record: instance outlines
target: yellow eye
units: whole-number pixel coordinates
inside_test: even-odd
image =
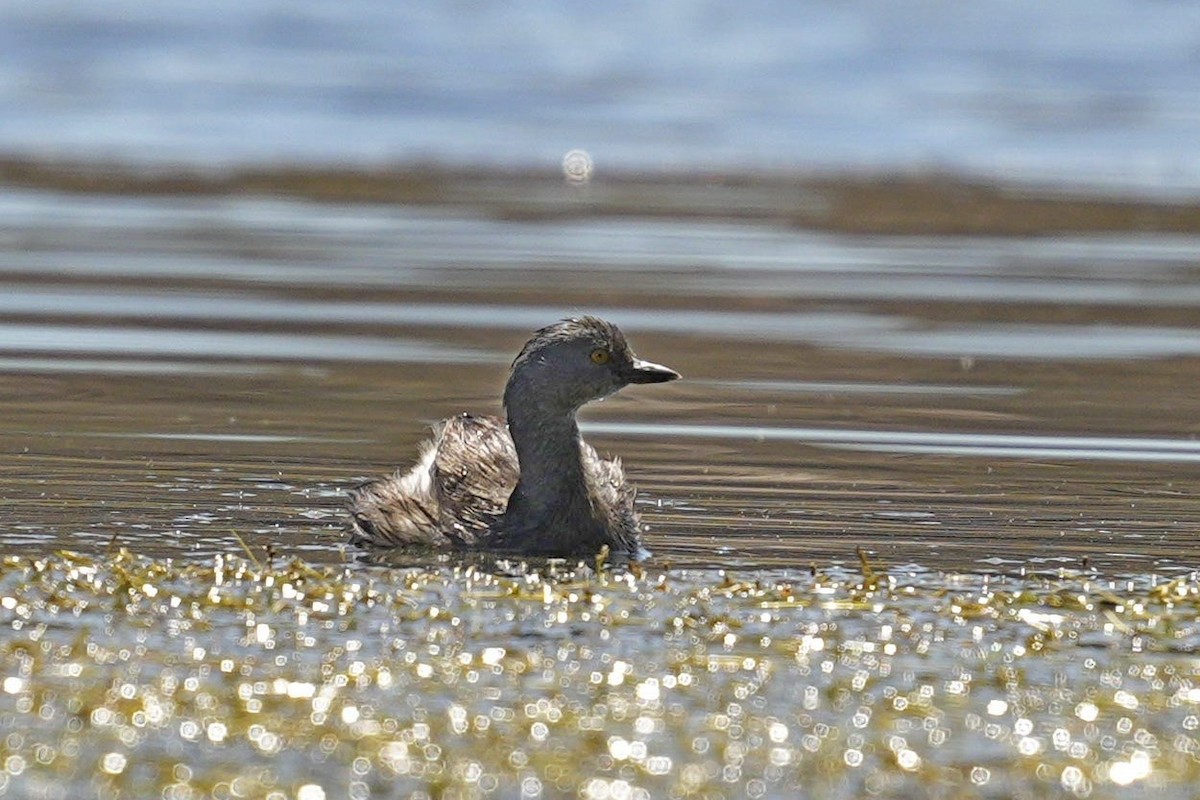
[[[594,364],[601,365],[609,363],[611,359],[611,355],[609,351],[603,348],[597,348],[590,352],[590,359]]]

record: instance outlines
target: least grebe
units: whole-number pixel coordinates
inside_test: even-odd
[[[680,378],[674,370],[636,358],[618,327],[598,318],[587,316],[562,321],[537,331],[514,360],[503,398],[508,423],[494,417],[463,414],[441,422],[412,471],[361,484],[350,492],[351,542],[368,547],[400,547],[408,545],[489,549],[535,555],[594,555],[607,545],[611,553],[635,556],[640,552],[639,518],[634,505],[636,488],[626,481],[619,459],[604,460],[580,437],[575,414],[583,404],[609,396],[629,384],[660,383]]]

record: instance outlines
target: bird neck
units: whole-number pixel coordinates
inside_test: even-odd
[[[564,411],[548,407],[527,396],[517,387],[510,386],[505,398],[507,419],[519,462],[519,478],[510,503],[510,510],[539,515],[580,502],[586,502],[586,491],[581,454],[581,442],[574,409]]]

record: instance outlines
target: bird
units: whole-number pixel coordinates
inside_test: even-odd
[[[359,484],[348,493],[350,543],[368,549],[416,547],[489,551],[551,557],[594,556],[606,550],[612,556],[642,557],[641,524],[635,507],[636,487],[627,481],[619,458],[604,459],[580,435],[576,415],[583,405],[606,397],[631,384],[665,383],[682,377],[676,370],[637,358],[617,326],[593,315],[565,319],[536,331],[514,359],[502,398],[506,419],[463,413],[438,423],[411,470]]]

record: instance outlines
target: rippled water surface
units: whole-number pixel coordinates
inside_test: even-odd
[[[1195,780],[1200,689],[1195,663],[1200,517],[1200,262],[1194,237],[896,238],[821,234],[776,227],[630,218],[536,223],[400,207],[333,205],[253,199],[87,197],[11,191],[0,194],[6,225],[0,233],[0,544],[0,755],[0,795],[61,797],[81,786],[105,796],[151,784],[165,797],[512,797],[787,797],[808,786],[829,797],[908,796],[919,787],[956,797],[1120,796],[1132,787],[1188,798]],[[343,543],[341,492],[359,480],[409,463],[433,421],[461,410],[495,412],[509,361],[534,328],[574,312],[602,313],[622,325],[639,354],[682,371],[685,381],[629,389],[584,411],[584,433],[602,452],[620,455],[636,483],[653,558],[628,573],[413,558],[366,565]]]
[[[0,200],[10,221],[0,251],[0,367],[6,400],[4,489],[7,543],[17,548],[128,546],[150,552],[203,555],[270,543],[320,559],[342,559],[338,492],[360,478],[408,463],[432,421],[464,409],[495,413],[508,362],[532,329],[571,313],[596,312],[620,322],[641,354],[680,369],[687,379],[669,386],[637,387],[584,411],[586,431],[602,451],[620,454],[639,485],[656,557],[676,564],[852,562],[860,544],[890,561],[971,570],[1004,565],[1089,565],[1138,570],[1187,570],[1196,559],[1199,404],[1196,395],[1200,272],[1193,238],[1112,236],[987,239],[841,236],[756,226],[636,219],[520,222],[395,207],[334,206],[253,199],[74,197],[9,191]]]

